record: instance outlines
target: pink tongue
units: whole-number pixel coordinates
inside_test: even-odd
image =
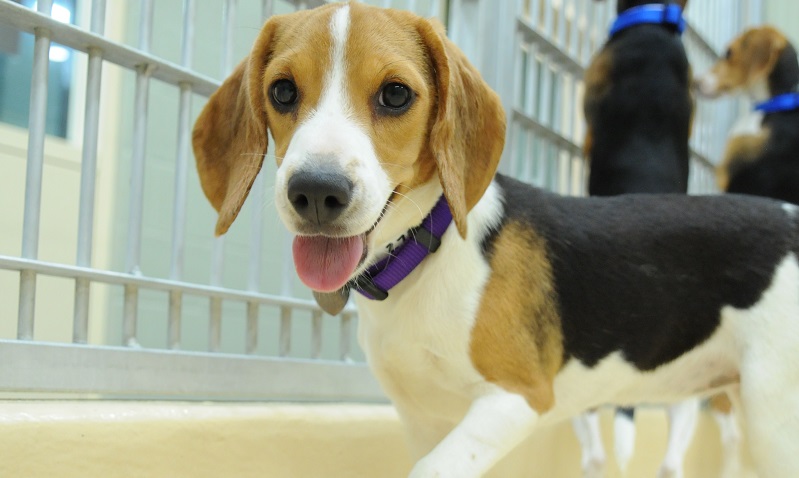
[[[293,256],[296,270],[302,282],[314,291],[323,292],[331,292],[342,288],[351,277],[358,265],[363,253],[364,247],[363,239],[359,236],[355,236],[344,238],[334,238],[319,236],[296,236],[293,243]]]

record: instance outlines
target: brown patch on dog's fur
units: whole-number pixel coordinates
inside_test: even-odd
[[[474,366],[488,380],[512,392],[521,394],[537,412],[543,413],[554,405],[553,379],[563,364],[563,340],[551,269],[544,240],[529,228],[517,223],[510,223],[504,227],[496,241],[490,261],[492,273],[484,291],[471,337],[470,354]]]
[[[583,154],[587,162],[590,158],[591,152],[593,145],[593,131],[590,125],[587,128],[583,144]]]
[[[713,396],[712,396],[709,402],[710,407],[714,410],[724,414],[730,414],[732,411],[732,403],[730,399],[726,393],[719,393]]]
[[[593,59],[586,71],[584,79],[585,85],[585,94],[583,104],[584,113],[588,126],[587,134],[584,140],[584,154],[588,157],[591,153],[591,149],[593,145],[593,131],[591,125],[595,124],[596,118],[596,110],[611,88],[610,77],[610,73],[613,62],[611,50],[607,48],[603,48]]]
[[[765,145],[769,137],[769,129],[763,129],[760,133],[752,135],[743,135],[732,137],[726,145],[722,162],[717,166],[716,171],[717,184],[722,191],[726,191],[728,187],[730,178],[735,175],[738,169],[757,160],[760,156]]]

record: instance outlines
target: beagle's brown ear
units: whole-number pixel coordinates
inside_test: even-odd
[[[467,214],[482,196],[494,177],[503,149],[505,137],[505,114],[499,97],[484,81],[479,73],[460,50],[446,37],[443,26],[422,19],[419,24],[419,32],[425,44],[432,63],[436,83],[437,101],[434,120],[430,132],[429,144],[437,166],[439,178],[450,207],[457,228],[461,236],[465,238],[467,231]]]
[[[768,26],[751,30],[751,33],[744,40],[744,48],[747,52],[749,73],[749,79],[767,77],[778,61],[783,52],[789,44],[787,39],[783,34],[773,27]]]
[[[267,122],[262,75],[267,60],[274,24],[270,20],[264,27],[249,57],[245,59],[211,96],[196,121],[193,132],[193,147],[198,171],[203,191],[218,213],[218,219],[215,230],[217,236],[225,233],[236,218],[262,165],[268,142]]]

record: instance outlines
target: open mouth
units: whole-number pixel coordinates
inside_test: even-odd
[[[368,230],[361,234],[345,237],[333,237],[324,235],[296,236],[292,245],[293,256],[296,270],[301,281],[308,287],[315,291],[322,292],[332,292],[343,288],[367,257],[368,252],[367,243],[367,237],[377,226],[384,215],[394,194],[392,193],[374,224]]]

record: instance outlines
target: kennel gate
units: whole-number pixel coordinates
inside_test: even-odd
[[[259,8],[261,20],[275,13],[316,6],[325,0],[218,0],[214,4],[221,8],[216,31],[195,31],[199,1],[183,0],[179,60],[173,61],[153,53],[154,0],[141,0],[138,11],[129,3],[117,3],[138,15],[138,40],[134,47],[105,36],[106,0],[81,1],[82,8],[92,4],[87,27],[62,23],[50,16],[53,0],[39,0],[33,9],[8,0],[0,0],[0,24],[35,36],[28,133],[24,212],[19,234],[21,253],[0,255],[0,271],[15,275],[19,294],[2,291],[2,302],[14,303],[16,314],[0,314],[0,322],[16,322],[15,335],[0,338],[0,394],[10,397],[85,396],[236,400],[385,400],[353,342],[356,314],[351,306],[336,318],[326,317],[295,281],[287,233],[276,227],[272,211],[264,207],[269,157],[241,215],[248,228],[232,239],[211,239],[211,226],[200,240],[186,231],[194,200],[201,202],[206,223],[213,214],[190,179],[193,170],[190,146],[191,123],[199,110],[196,98],[207,98],[235,65],[234,40],[243,30],[237,26],[237,10]],[[592,53],[603,43],[613,5],[586,0],[374,0],[373,4],[408,9],[447,20],[449,32],[499,93],[508,113],[508,141],[500,169],[519,178],[567,194],[584,194],[586,170],[581,148],[584,125],[580,112],[582,76]],[[82,125],[76,257],[73,263],[39,259],[49,49],[52,41],[87,54],[85,97]],[[133,72],[129,156],[123,174],[129,176],[129,194],[121,199],[125,238],[118,247],[119,261],[99,266],[92,261],[96,230],[112,226],[95,222],[102,78],[108,64]],[[173,183],[162,193],[171,199],[169,224],[168,258],[158,274],[142,264],[142,250],[152,249],[147,222],[155,213],[145,205],[145,179],[152,166],[153,147],[148,144],[148,124],[159,119],[149,94],[161,82],[177,92],[174,147],[168,152]],[[695,70],[706,68],[743,24],[759,21],[760,1],[743,2],[732,12],[725,0],[708,0],[691,4],[686,42]],[[713,192],[711,159],[719,157],[727,128],[739,105],[733,101],[699,103],[692,143],[691,192]],[[37,281],[49,277],[68,279],[73,308],[47,318],[36,314]],[[221,67],[211,75],[195,68],[197,36],[221,35]],[[35,324],[49,321],[72,322],[71,335],[58,342],[38,340]],[[210,274],[202,280],[189,279],[187,253],[199,250],[204,256]],[[202,349],[186,346],[199,316],[205,321]],[[234,347],[224,345],[226,322],[243,321]],[[246,279],[227,280],[224,266],[238,256],[248,266],[235,269]],[[119,334],[91,335],[91,326],[99,321],[115,322]],[[96,295],[109,295],[100,310],[88,307]],[[142,339],[146,329],[161,345]],[[250,44],[257,29],[247,33]]]

